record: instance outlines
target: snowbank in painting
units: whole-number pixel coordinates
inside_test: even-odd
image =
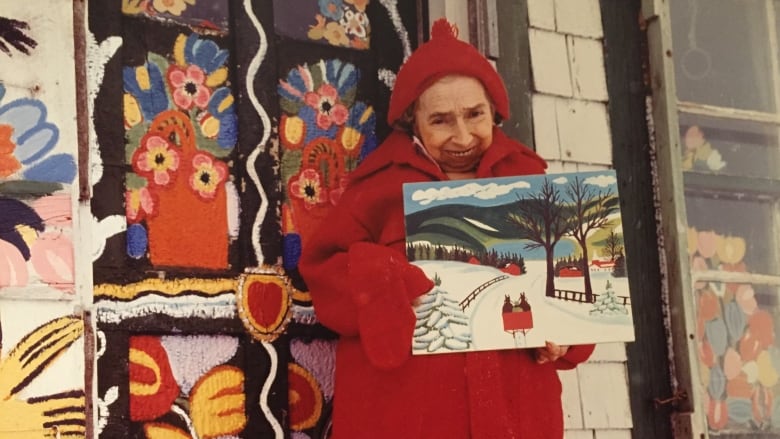
[[[442,282],[419,300],[416,310],[418,319],[413,348],[415,354],[440,353],[456,351],[506,349],[543,346],[547,340],[564,345],[625,341],[634,341],[631,306],[622,306],[621,296],[628,296],[628,279],[611,277],[611,273],[592,271],[591,277],[594,293],[600,296],[596,303],[580,303],[545,297],[546,267],[544,261],[526,261],[527,273],[519,276],[508,276],[483,289],[463,311],[459,305],[475,289],[489,281],[506,274],[495,268],[459,262],[426,260],[412,262],[424,270],[431,279],[439,278]],[[527,331],[505,332],[502,317],[502,307],[508,294],[512,302],[518,302],[521,293],[525,293],[533,315],[533,327]],[[584,291],[583,277],[570,278],[555,278],[555,289]],[[602,312],[596,309],[607,302],[612,312]],[[614,294],[606,294],[608,281]],[[616,297],[619,305],[614,304]]]

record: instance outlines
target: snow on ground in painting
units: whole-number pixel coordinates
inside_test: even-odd
[[[630,305],[626,315],[591,315],[594,304],[586,304],[545,297],[546,269],[545,261],[526,261],[527,273],[519,276],[509,276],[482,291],[464,312],[468,318],[472,345],[466,350],[485,350],[543,346],[547,340],[564,345],[625,341],[633,341],[634,336]],[[432,279],[437,276],[442,280],[438,290],[454,301],[461,302],[478,286],[505,273],[495,268],[459,262],[426,260],[414,262]],[[513,334],[504,331],[502,313],[505,295],[509,295],[513,303],[519,300],[521,291],[525,293],[533,315],[533,327],[524,334],[520,331]],[[591,281],[594,294],[604,295],[608,280],[617,296],[628,296],[628,278],[613,278],[610,272],[599,272],[591,271]],[[563,278],[557,277],[555,281],[555,289],[584,291],[584,277]],[[415,347],[414,354],[441,353],[453,351],[439,344],[431,352]],[[437,287],[427,294],[436,294]]]

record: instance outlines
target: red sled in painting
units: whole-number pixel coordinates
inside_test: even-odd
[[[525,293],[521,293],[520,300],[514,303],[510,299],[506,294],[502,310],[503,328],[505,332],[510,333],[515,339],[516,344],[517,342],[516,336],[518,332],[522,333],[524,337],[533,327],[533,316],[530,305],[526,299]]]

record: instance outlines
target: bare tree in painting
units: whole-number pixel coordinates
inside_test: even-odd
[[[622,240],[621,236],[615,233],[613,228],[604,242],[604,250],[610,257],[611,261],[615,261],[618,256],[622,254],[623,251]]]
[[[31,28],[26,22],[8,18],[0,17],[0,51],[4,52],[7,56],[12,56],[11,48],[8,47],[9,45],[20,52],[29,55],[31,50],[37,46],[37,42],[25,33]]]
[[[587,238],[592,232],[610,225],[610,216],[619,211],[618,200],[611,189],[597,190],[593,185],[587,184],[577,176],[567,185],[566,192],[571,202],[571,217],[573,224],[570,234],[580,245],[585,265],[583,269],[586,299],[589,303],[593,301],[593,292],[591,282],[589,266],[590,259],[588,253]]]
[[[547,280],[545,294],[549,297],[555,297],[553,250],[555,246],[570,229],[568,209],[562,199],[561,193],[546,177],[539,192],[529,198],[517,200],[517,212],[509,214],[508,221],[515,226],[518,233],[517,238],[532,241],[524,247],[530,250],[542,247],[546,253]]]

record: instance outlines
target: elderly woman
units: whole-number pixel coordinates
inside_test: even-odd
[[[508,96],[502,80],[487,60],[474,47],[457,39],[455,29],[445,20],[437,20],[432,29],[432,37],[409,57],[398,73],[388,109],[388,122],[397,128],[351,175],[350,183],[337,208],[305,247],[299,266],[311,294],[320,322],[340,334],[337,350],[333,426],[334,439],[389,438],[464,439],[563,438],[563,421],[560,383],[556,370],[572,368],[590,356],[593,345],[565,347],[550,343],[543,348],[411,356],[411,346],[415,321],[413,302],[433,287],[432,281],[406,259],[402,183],[543,173],[547,164],[531,150],[504,135],[494,122],[509,115]]]

